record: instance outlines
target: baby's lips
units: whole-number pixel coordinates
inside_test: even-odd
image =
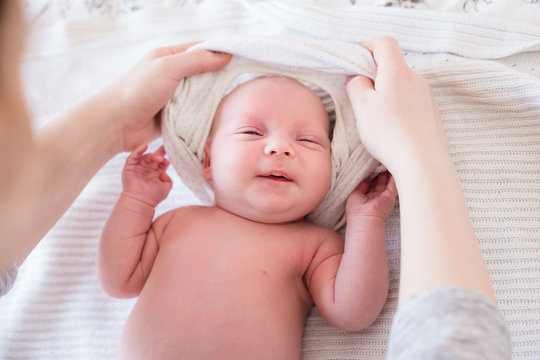
[[[261,175],[262,177],[269,178],[281,179],[284,181],[293,181],[289,174],[283,171],[270,171]]]

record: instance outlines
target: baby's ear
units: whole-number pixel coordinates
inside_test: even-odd
[[[207,180],[212,180],[211,170],[210,163],[210,143],[208,140],[205,144],[205,154],[202,167],[202,173],[203,177]]]

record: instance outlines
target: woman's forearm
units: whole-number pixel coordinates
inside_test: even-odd
[[[459,177],[448,153],[443,150],[439,156],[431,156],[429,161],[422,161],[415,164],[409,163],[407,168],[395,175],[400,201],[401,223],[401,259],[400,302],[421,291],[432,287],[444,285],[460,285],[475,289],[496,300],[469,215]]]
[[[419,292],[433,287],[452,284],[465,286],[480,291],[495,300],[493,290],[469,216],[466,202],[459,178],[448,150],[448,145],[437,104],[433,96],[429,83],[409,68],[406,63],[398,43],[392,38],[385,37],[371,40],[363,44],[372,54],[378,71],[374,80],[358,75],[347,84],[347,91],[353,107],[361,140],[367,150],[387,167],[395,178],[400,200],[401,224],[401,260],[400,302]]]
[[[108,160],[121,151],[118,135],[120,131],[115,126],[111,104],[104,93],[98,93],[52,121],[36,132],[33,158],[34,176],[32,183],[35,188],[33,198],[27,202],[28,211],[33,223],[29,234],[24,238],[24,244],[18,247],[16,255],[18,262],[22,263],[27,256],[39,241],[59,219],[69,207],[94,175]]]
[[[20,46],[23,42],[18,36],[21,32],[17,30],[15,38],[9,31],[7,39],[18,48],[9,49],[14,62],[2,62],[0,70],[4,87],[0,88],[0,134],[12,141],[2,141],[3,157],[0,184],[0,226],[4,240],[0,247],[0,272],[7,271],[14,259],[21,265],[29,253],[69,207],[96,172],[112,157],[122,151],[131,151],[157,137],[159,133],[159,123],[156,116],[173,95],[181,79],[198,73],[217,70],[225,66],[230,61],[230,55],[202,50],[186,52],[193,44],[186,44],[157,49],[146,56],[123,75],[102,91],[60,116],[32,134],[30,123],[24,111],[22,94],[17,76]],[[13,20],[17,20],[17,16],[9,16]]]

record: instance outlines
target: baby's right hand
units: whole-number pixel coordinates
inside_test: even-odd
[[[428,82],[408,67],[404,59],[398,44],[394,39],[387,37],[368,41],[362,45],[372,52],[377,68],[375,81],[359,75],[348,82],[347,90],[355,114],[359,135],[368,152],[384,164],[396,176],[402,171],[408,171],[415,161],[425,164],[436,158],[448,153],[448,146],[440,118],[439,112]]]
[[[166,198],[173,185],[172,181],[166,172],[170,162],[164,158],[165,152],[163,146],[153,153],[144,153],[149,146],[143,145],[138,148],[127,158],[122,175],[123,189],[123,193],[154,207]]]

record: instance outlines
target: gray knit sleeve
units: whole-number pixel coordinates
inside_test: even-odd
[[[511,342],[509,329],[504,318],[491,300],[481,293],[462,287],[451,286],[435,288],[422,292],[406,301],[397,311],[392,325],[387,353],[387,359],[396,360],[460,359],[467,360],[487,359],[492,360],[502,360],[511,359]]]
[[[17,275],[18,269],[18,265],[17,261],[14,260],[8,268],[3,274],[0,274],[0,297],[4,295],[10,290],[14,283]]]

